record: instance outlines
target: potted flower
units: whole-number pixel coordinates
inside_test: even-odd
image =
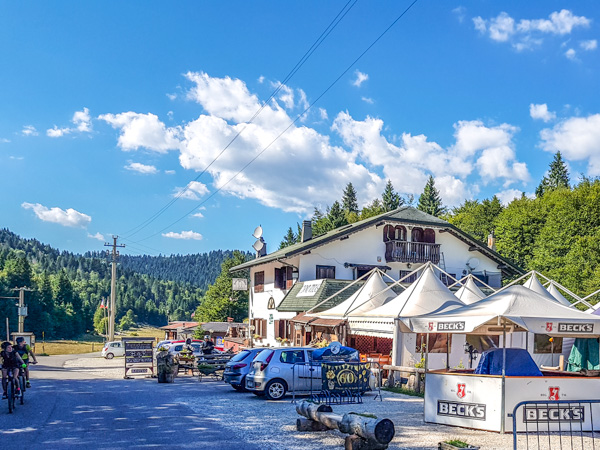
[[[283,338],[281,341],[282,344],[288,346],[290,345],[290,340],[286,338]]]
[[[253,339],[258,341],[262,341],[262,336],[257,334],[254,334],[253,337]]]

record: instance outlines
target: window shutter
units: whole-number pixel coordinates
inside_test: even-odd
[[[274,271],[275,288],[278,289],[284,289],[285,285],[284,280],[284,269],[279,268],[275,268]]]

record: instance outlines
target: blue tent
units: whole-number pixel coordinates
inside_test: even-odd
[[[506,353],[505,376],[542,376],[541,372],[529,353],[525,349],[515,348],[507,348]],[[479,363],[474,373],[477,374],[498,375],[502,375],[502,369],[503,349],[499,348],[495,348],[486,351],[482,353]]]

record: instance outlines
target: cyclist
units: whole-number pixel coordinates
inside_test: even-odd
[[[8,373],[11,368],[13,371],[13,379],[15,380],[17,388],[16,391],[16,397],[21,396],[20,387],[18,379],[19,375],[19,368],[26,366],[18,353],[13,348],[11,342],[7,341],[1,344],[0,358],[2,359],[2,377],[3,399],[7,398],[8,377]]]
[[[16,342],[15,351],[20,354],[22,361],[28,366],[24,369],[26,381],[26,387],[30,389],[31,385],[29,379],[29,368],[30,360],[29,356],[30,354],[33,360],[32,364],[37,364],[37,359],[31,348],[25,341],[25,337],[17,337]]]

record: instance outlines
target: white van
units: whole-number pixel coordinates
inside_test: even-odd
[[[103,357],[107,359],[111,359],[117,356],[124,356],[125,352],[123,343],[120,341],[114,341],[110,342],[106,342],[104,346],[101,353]]]

